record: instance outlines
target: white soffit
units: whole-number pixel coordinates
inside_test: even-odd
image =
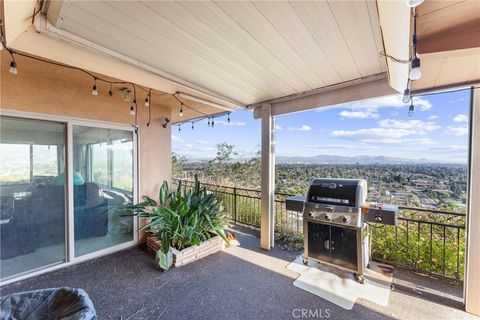
[[[248,105],[300,92],[344,82],[384,72],[386,68],[385,60],[377,54],[384,50],[375,1],[358,1],[269,2],[209,2],[117,1],[64,1],[55,24],[57,28],[96,45],[134,60],[153,68],[244,105]]]

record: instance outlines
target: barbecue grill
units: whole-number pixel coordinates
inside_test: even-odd
[[[354,272],[357,282],[364,283],[364,274],[370,259],[370,223],[396,225],[398,209],[396,205],[387,205],[373,202],[367,204],[367,181],[363,179],[337,179],[315,178],[310,184],[306,196],[294,196],[286,199],[286,210],[303,211],[304,256],[303,261],[306,265],[309,259],[322,263],[330,264]]]

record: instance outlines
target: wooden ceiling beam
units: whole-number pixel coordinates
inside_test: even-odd
[[[456,28],[437,33],[427,37],[418,39],[417,51],[419,54],[423,54],[457,50],[480,47],[480,19],[478,19],[456,27]]]

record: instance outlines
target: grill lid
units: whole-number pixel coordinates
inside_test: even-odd
[[[317,178],[312,180],[307,193],[306,201],[316,203],[340,205],[360,208],[366,200],[367,194],[367,181],[363,179],[339,179]]]

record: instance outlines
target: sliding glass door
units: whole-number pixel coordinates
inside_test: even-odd
[[[75,256],[80,256],[133,240],[133,218],[124,215],[123,207],[133,202],[133,174],[134,170],[133,163],[133,132],[129,131],[74,125],[73,130],[73,184]]]
[[[134,218],[124,215],[124,207],[135,200],[135,146],[134,131],[129,127],[70,120],[59,122],[1,116],[0,127],[0,280],[5,280],[63,263],[75,262],[135,244]]]
[[[0,121],[0,221],[0,279],[34,270],[57,263],[63,263],[66,259],[66,234],[65,230],[66,212],[66,187],[63,179],[65,170],[65,124],[62,123],[2,117]]]

